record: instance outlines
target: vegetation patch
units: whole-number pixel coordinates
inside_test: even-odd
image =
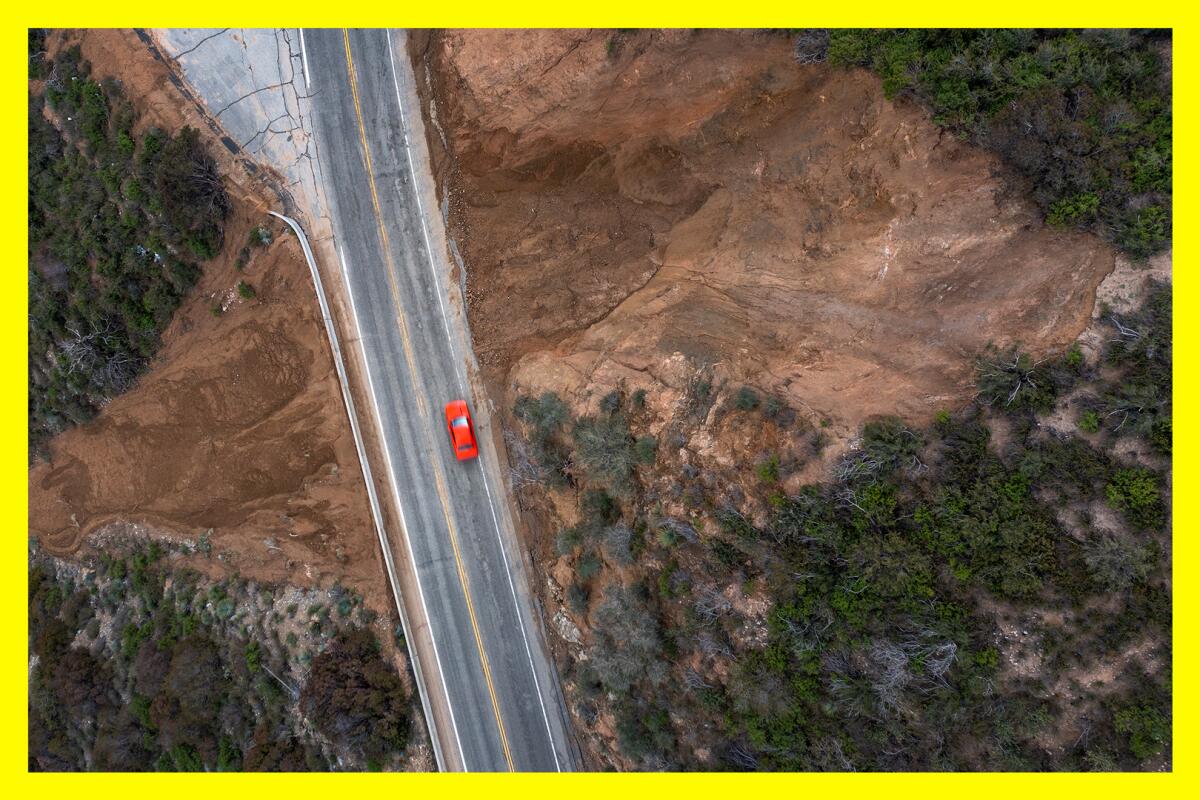
[[[29,438],[31,453],[38,456],[51,436],[92,417],[106,401],[130,388],[158,349],[161,334],[200,273],[200,264],[220,252],[229,203],[214,161],[196,131],[187,127],[174,136],[155,129],[136,135],[137,113],[114,82],[97,83],[76,47],[62,51],[52,62],[39,61],[38,73],[44,75],[44,93],[30,93],[28,121],[29,215]]]
[[[1171,246],[1172,107],[1170,81],[1163,53],[1170,45],[1170,31],[1086,30],[911,29],[903,30],[847,29],[801,33],[796,46],[801,61],[826,60],[838,66],[865,66],[879,75],[888,98],[911,98],[929,108],[936,122],[954,133],[996,151],[1014,170],[1030,181],[1033,197],[1051,225],[1086,227],[1107,238],[1133,257],[1145,257]]]

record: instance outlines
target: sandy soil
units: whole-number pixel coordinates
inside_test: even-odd
[[[337,581],[363,594],[368,605],[385,614],[392,610],[359,466],[306,264],[297,240],[265,215],[272,196],[219,141],[208,143],[221,164],[234,209],[227,223],[225,251],[211,263],[167,330],[159,357],[135,389],[113,400],[93,422],[62,434],[51,444],[51,459],[29,471],[30,532],[54,555],[67,555],[84,546],[89,535],[113,521],[137,522],[165,537],[210,538],[213,552],[228,556],[199,564],[205,571],[233,570],[255,580],[324,587]],[[142,128],[152,124],[173,131],[186,124],[208,131],[200,112],[180,95],[165,65],[153,59],[132,31],[94,31],[75,36],[98,77],[116,76],[143,115]],[[276,238],[268,248],[257,249],[242,273],[234,262],[252,227],[267,223]],[[243,278],[257,290],[257,299],[242,300],[234,287]],[[214,304],[227,309],[219,316],[212,314]]]
[[[500,396],[516,387],[554,388],[576,401],[620,383],[649,390],[654,409],[668,417],[696,365],[716,365],[717,376],[771,390],[846,434],[872,414],[897,413],[919,422],[964,400],[970,392],[973,356],[988,342],[1020,341],[1037,354],[1066,346],[1088,325],[1097,284],[1114,267],[1113,251],[1092,235],[1046,228],[990,155],[940,133],[920,108],[888,102],[872,74],[795,64],[787,37],[740,32],[454,31],[411,39],[418,77],[424,74],[431,144],[450,210],[451,231],[465,260],[470,325],[485,376]],[[671,367],[682,358],[692,370]]]

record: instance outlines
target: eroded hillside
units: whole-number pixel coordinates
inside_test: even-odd
[[[1035,208],[1001,174],[996,158],[939,131],[920,108],[889,103],[870,74],[795,63],[789,39],[778,35],[722,32],[454,32],[439,35],[417,56],[435,101],[430,116],[459,249],[467,267],[468,310],[480,360],[497,387],[553,388],[575,398],[625,384],[650,390],[651,404],[665,414],[678,403],[689,369],[716,364],[719,377],[753,384],[847,431],[879,412],[923,419],[971,394],[972,357],[989,342],[1021,342],[1038,356],[1062,348],[1081,332],[1090,313],[1096,285],[1113,267],[1113,251],[1093,237],[1043,226]]]

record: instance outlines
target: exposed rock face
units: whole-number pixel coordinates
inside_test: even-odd
[[[893,412],[919,422],[968,398],[974,357],[988,342],[1019,341],[1038,354],[1067,346],[1088,324],[1096,286],[1113,267],[1114,252],[1093,235],[1046,228],[990,155],[940,132],[919,107],[887,101],[872,74],[796,64],[786,37],[740,32],[456,31],[413,42],[418,74],[429,76],[431,140],[450,205],[451,228],[466,264],[470,325],[488,380],[505,388],[554,389],[577,401],[618,384],[648,389],[650,406],[668,417],[698,365],[714,365],[717,377],[757,385],[847,432],[871,415]]]

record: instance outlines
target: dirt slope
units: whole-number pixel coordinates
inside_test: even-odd
[[[209,532],[214,560],[197,559],[196,568],[215,573],[234,571],[253,579],[323,587],[337,581],[362,593],[371,607],[383,612],[391,608],[354,446],[305,261],[297,241],[279,224],[269,224],[270,196],[220,142],[209,139],[210,150],[219,160],[234,209],[227,223],[225,251],[210,264],[166,332],[158,359],[134,390],[114,399],[92,423],[69,430],[52,442],[50,462],[36,465],[29,474],[30,534],[54,555],[67,555],[86,545],[87,536],[111,523],[134,522],[164,537],[197,539]],[[166,67],[154,59],[132,31],[92,31],[76,35],[97,76],[117,78],[142,114],[141,128],[154,124],[173,132],[184,124],[207,130],[197,110],[179,94]],[[254,251],[243,272],[236,270],[237,253],[253,228],[261,223],[273,230],[274,244]],[[257,291],[257,299],[242,300],[235,287],[243,278]],[[214,304],[227,309],[219,317],[212,312]]]
[[[1113,267],[1113,252],[1093,236],[1045,228],[989,155],[941,133],[921,109],[887,102],[874,76],[794,63],[788,38],[747,32],[452,31],[412,40],[418,75],[426,76],[430,136],[449,203],[451,229],[465,262],[471,328],[486,378],[497,388],[552,388],[577,401],[617,385],[649,390],[651,408],[669,417],[698,366],[714,365],[717,378],[770,390],[845,435],[874,413],[897,413],[919,422],[968,397],[974,356],[986,343],[1018,340],[1038,354],[1065,346],[1085,328],[1097,285]]]

